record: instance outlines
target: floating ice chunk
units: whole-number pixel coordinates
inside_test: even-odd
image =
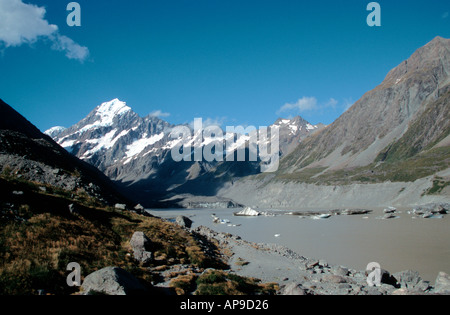
[[[389,207],[385,209],[384,208],[384,213],[388,214],[389,213],[393,213],[397,211],[398,210],[394,207]]]
[[[319,214],[321,215],[317,215],[312,218],[314,219],[327,219],[331,217],[331,214]]]
[[[233,214],[236,216],[259,216],[260,214],[261,213],[249,207],[247,207],[242,210],[239,212]]]

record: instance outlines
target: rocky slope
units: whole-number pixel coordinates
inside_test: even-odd
[[[263,207],[298,207],[369,206],[374,207],[394,203],[399,206],[439,200],[449,201],[450,129],[449,111],[450,91],[450,40],[437,37],[391,71],[380,85],[366,94],[332,124],[301,142],[294,151],[281,160],[279,171],[274,175],[260,175],[251,177],[223,188],[218,195],[232,197],[240,203]]]
[[[287,173],[296,172],[306,167],[324,167],[328,170],[342,169],[365,166],[374,162],[379,154],[387,151],[392,144],[399,141],[405,141],[405,135],[409,138],[416,137],[420,144],[412,144],[414,150],[401,158],[406,158],[416,154],[433,142],[444,139],[449,134],[448,112],[448,100],[450,65],[450,40],[438,37],[415,52],[411,57],[389,72],[385,79],[378,87],[367,93],[331,125],[298,146],[294,152],[282,162],[282,172]],[[423,115],[430,115],[426,120]],[[414,128],[414,124],[421,125]],[[409,130],[410,134],[404,135]]]
[[[45,135],[7,104],[0,100],[0,173],[17,178],[52,186],[68,191],[82,191],[91,196],[99,199],[107,203],[125,202],[129,200],[123,196],[109,179],[95,168],[71,155],[57,144],[49,137]]]

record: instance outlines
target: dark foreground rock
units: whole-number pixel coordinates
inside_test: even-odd
[[[82,285],[82,289],[85,294],[125,295],[139,295],[146,294],[148,291],[135,277],[123,269],[116,267],[107,267],[88,275],[85,279]]]

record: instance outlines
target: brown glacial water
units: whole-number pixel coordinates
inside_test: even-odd
[[[174,218],[180,214],[190,217],[193,222],[193,227],[203,225],[218,231],[238,235],[246,240],[259,243],[273,243],[283,245],[306,257],[326,260],[330,265],[340,265],[358,270],[365,270],[368,263],[373,262],[379,263],[383,269],[393,273],[405,270],[411,270],[418,271],[422,277],[433,284],[439,271],[450,273],[450,215],[446,215],[441,219],[425,219],[407,213],[407,209],[402,209],[397,218],[382,220],[383,212],[379,209],[367,215],[345,216],[332,216],[328,219],[313,219],[309,217],[304,218],[285,214],[273,216],[243,217],[233,216],[233,212],[240,211],[235,209],[217,209],[183,210],[161,210],[149,211],[154,215],[166,218]],[[219,224],[212,223],[212,213],[223,220],[229,220],[229,223]]]

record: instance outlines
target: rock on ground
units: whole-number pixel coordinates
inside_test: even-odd
[[[97,293],[109,295],[138,295],[147,293],[147,289],[132,275],[123,269],[116,267],[107,267],[88,275],[85,279],[82,285],[82,290],[87,294],[93,294]]]
[[[407,271],[404,271],[393,274],[393,276],[397,281],[398,287],[406,289],[411,292],[423,293],[424,292],[430,288],[429,283],[428,281],[424,281],[420,276],[418,272],[409,270],[405,270]]]
[[[126,205],[124,204],[120,204],[118,203],[114,205],[115,209],[120,210],[126,210]]]
[[[440,272],[437,277],[435,284],[434,292],[440,294],[450,294],[450,277],[447,273],[443,272]]]
[[[176,217],[176,223],[182,227],[189,228],[187,229],[191,228],[193,221],[188,218],[180,215]]]
[[[290,282],[292,283],[289,283],[280,287],[280,289],[277,293],[277,295],[306,295],[306,291],[305,290],[300,284],[294,282]]]
[[[152,260],[153,256],[151,252],[150,251],[151,246],[151,242],[149,238],[142,232],[138,232],[140,231],[134,233],[130,241],[130,244],[133,250],[134,258],[138,261],[144,264],[148,263]]]

